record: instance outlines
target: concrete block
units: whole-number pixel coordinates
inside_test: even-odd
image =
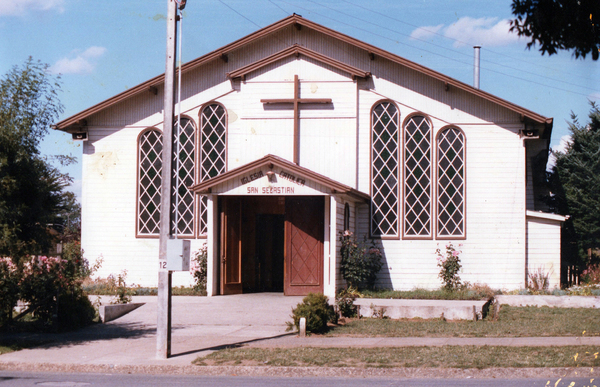
[[[360,317],[387,317],[392,319],[411,318],[415,318],[430,319],[443,317],[449,320],[468,320],[481,319],[485,308],[489,301],[483,300],[468,301],[444,300],[423,300],[401,299],[376,299],[360,298],[355,300],[354,304],[358,307],[358,313]]]
[[[103,324],[104,323],[114,320],[144,305],[144,303],[131,303],[127,304],[118,304],[104,305],[100,306],[99,311],[100,318]]]
[[[543,295],[499,295],[494,297],[499,305],[504,304],[514,306],[542,306],[568,308],[600,308],[600,297],[596,296],[565,296]]]

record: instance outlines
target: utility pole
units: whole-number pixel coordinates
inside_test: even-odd
[[[185,5],[185,0],[168,0],[166,62],[164,93],[163,147],[162,152],[161,195],[160,229],[159,238],[158,300],[157,315],[157,359],[167,359],[171,353],[171,290],[172,274],[167,268],[167,242],[171,235],[171,215],[172,166],[173,150],[174,101],[175,83],[175,73],[176,57],[175,52],[177,36],[177,6],[182,10]]]

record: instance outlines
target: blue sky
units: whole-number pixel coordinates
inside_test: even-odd
[[[546,116],[555,118],[551,147],[560,147],[561,140],[567,133],[571,110],[585,123],[589,110],[588,100],[600,101],[600,62],[572,58],[570,51],[551,56],[543,56],[536,49],[526,50],[526,41],[508,32],[507,20],[511,18],[511,0],[461,0],[442,1],[424,0],[406,1],[386,0],[188,0],[182,24],[182,60],[186,62],[231,42],[294,13],[321,24],[389,51],[469,84],[473,82],[473,44],[481,44],[481,89]],[[21,64],[30,56],[51,66],[52,71],[61,74],[63,91],[60,97],[65,107],[63,119],[164,72],[165,54],[167,0],[122,1],[58,0],[0,0],[0,74],[4,74],[13,66]],[[70,154],[81,158],[81,145],[71,141],[69,135],[54,131],[43,141],[42,152],[46,154]],[[76,179],[72,190],[80,193],[81,163],[65,169]]]

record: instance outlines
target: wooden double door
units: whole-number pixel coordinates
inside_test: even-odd
[[[276,197],[254,196],[236,197],[221,196],[220,201],[220,294],[233,294],[257,292],[282,292],[286,295],[305,295],[311,292],[323,292],[323,286],[324,197]]]

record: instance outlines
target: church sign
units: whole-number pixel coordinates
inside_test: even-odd
[[[315,192],[313,187],[307,186],[307,181],[305,177],[295,174],[280,168],[277,172],[271,169],[254,171],[239,177],[239,186],[225,194],[246,195],[321,195],[325,193],[321,192]]]

